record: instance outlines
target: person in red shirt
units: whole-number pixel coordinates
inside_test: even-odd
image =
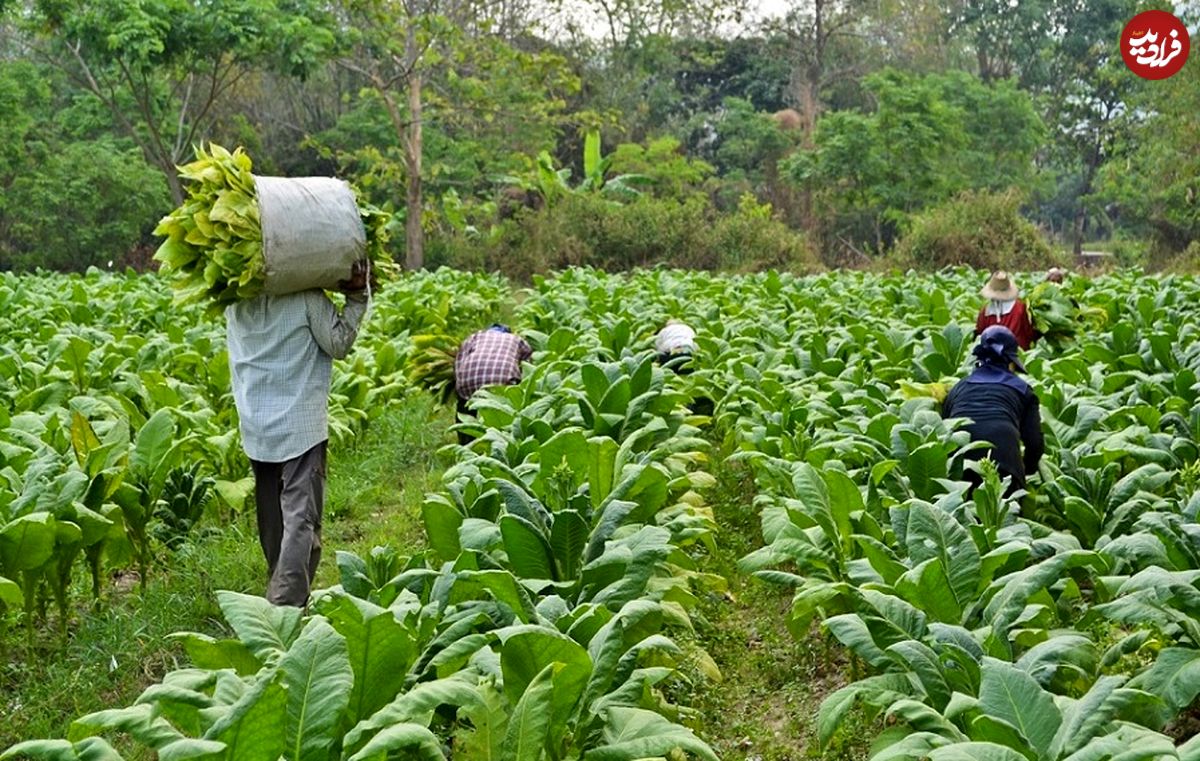
[[[1027,350],[1037,336],[1026,306],[1019,298],[1019,290],[1010,276],[1005,271],[998,271],[993,274],[980,293],[989,301],[981,309],[977,318],[975,333],[979,337],[989,326],[1000,325],[1006,327],[1015,337],[1021,350]]]

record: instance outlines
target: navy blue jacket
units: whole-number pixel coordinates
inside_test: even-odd
[[[986,441],[993,445],[989,457],[996,462],[1000,475],[1012,477],[1012,489],[1025,489],[1027,473],[1036,471],[1044,450],[1038,397],[1026,382],[1007,369],[993,364],[982,364],[969,376],[955,385],[947,395],[942,408],[943,418],[964,417],[973,421],[967,428],[973,441]],[[975,458],[984,456],[982,452],[972,453]]]

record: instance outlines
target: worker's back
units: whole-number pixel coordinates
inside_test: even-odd
[[[310,326],[310,299],[327,299],[320,290],[280,295],[262,295],[227,306],[227,341],[233,389],[244,446],[251,459],[267,462],[284,462],[303,453],[328,437],[327,410],[333,359],[318,344]]]
[[[532,356],[531,348],[523,338],[510,332],[505,326],[496,325],[488,329],[473,334],[464,341],[456,353],[454,368],[457,394],[461,400],[468,400],[480,389],[486,386],[519,383],[522,377],[521,364]]]
[[[1036,395],[1027,383],[1006,369],[990,364],[984,364],[952,388],[943,404],[943,417],[968,417],[971,421],[967,428],[973,441],[986,441],[992,445],[990,456],[996,463],[1001,473],[1012,477],[1014,488],[1024,488],[1026,469],[1035,469],[1042,452],[1039,405]],[[1026,444],[1023,456],[1021,447],[1022,441]]]
[[[993,425],[1010,425],[1018,434],[1029,385],[1008,373],[1017,384],[996,380],[984,380],[979,377],[982,373],[976,372],[953,387],[947,396],[944,405],[945,417],[968,417],[977,422]]]

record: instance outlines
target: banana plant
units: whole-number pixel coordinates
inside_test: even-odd
[[[548,151],[540,152],[534,162],[534,169],[526,176],[506,175],[495,178],[497,182],[538,193],[547,206],[551,206],[565,196],[572,194],[595,194],[616,202],[625,202],[635,199],[642,194],[642,189],[654,181],[648,176],[632,173],[626,173],[611,177],[607,177],[611,162],[611,156],[602,156],[600,134],[598,130],[590,130],[585,135],[582,160],[583,175],[579,183],[573,187],[570,183],[572,172],[570,168],[556,168],[554,159]]]

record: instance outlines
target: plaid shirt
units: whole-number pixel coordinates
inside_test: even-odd
[[[521,363],[531,357],[532,351],[527,342],[519,336],[495,330],[484,330],[469,336],[461,345],[456,355],[454,364],[456,390],[461,399],[467,400],[479,389],[489,385],[514,384],[520,381],[522,376]]]
[[[279,463],[292,460],[328,438],[327,411],[333,360],[347,355],[366,309],[365,297],[351,293],[341,316],[321,290],[312,290],[280,296],[260,296],[227,306],[227,342],[233,390],[244,450],[252,461]]]

